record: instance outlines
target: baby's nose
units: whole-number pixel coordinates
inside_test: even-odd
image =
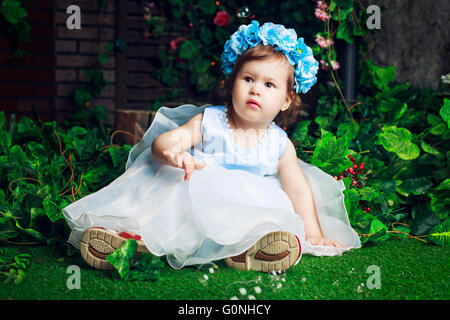
[[[248,91],[252,94],[257,95],[260,93],[260,89],[259,89],[257,84],[253,84],[250,88],[250,91]]]

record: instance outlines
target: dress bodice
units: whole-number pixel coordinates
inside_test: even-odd
[[[201,128],[203,136],[202,151],[212,157],[219,164],[228,169],[237,169],[249,171],[261,176],[274,175],[278,173],[278,161],[282,155],[285,149],[287,140],[287,134],[278,125],[272,125],[265,135],[257,142],[251,143],[253,147],[246,149],[241,147],[235,142],[231,132],[228,129],[225,117],[225,106],[213,106],[204,108]],[[250,130],[247,134],[246,139],[257,139],[256,130],[251,134]]]

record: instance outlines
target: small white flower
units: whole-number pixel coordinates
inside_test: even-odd
[[[208,275],[204,274],[203,277],[205,280],[208,280]]]
[[[257,287],[254,287],[255,292],[258,294],[260,294],[262,290],[261,289],[259,286],[255,286]]]
[[[252,295],[250,295],[248,296],[249,300],[255,300],[255,297]]]
[[[282,282],[286,282],[286,279],[284,278],[281,279]]]
[[[231,300],[240,300],[235,296],[234,296],[229,299]]]
[[[282,284],[281,283],[277,283],[276,289],[277,288],[278,289],[282,287]]]
[[[304,282],[306,282],[306,278],[304,276],[301,281]]]
[[[209,271],[211,274],[214,273],[214,269],[212,268],[213,267],[209,268]]]
[[[246,295],[247,293],[246,289],[244,288],[240,288],[239,290],[241,294],[242,295]]]

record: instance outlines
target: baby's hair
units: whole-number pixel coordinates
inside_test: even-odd
[[[294,72],[293,67],[289,64],[285,55],[271,46],[259,44],[259,45],[249,48],[238,57],[233,67],[233,70],[229,78],[221,82],[218,88],[218,94],[225,103],[228,106],[232,105],[232,90],[237,75],[244,63],[251,61],[259,61],[271,58],[275,58],[285,62],[289,67],[289,74],[287,86],[288,90],[287,94],[294,99],[287,110],[279,113],[274,120],[279,126],[286,127],[296,121],[297,117],[301,110],[300,108],[302,104],[300,97],[296,93],[294,89]]]

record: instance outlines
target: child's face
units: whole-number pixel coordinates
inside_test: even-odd
[[[240,118],[252,122],[256,125],[265,125],[273,120],[279,112],[287,109],[293,100],[288,96],[287,83],[289,72],[289,67],[288,63],[273,58],[260,61],[250,61],[243,64],[236,77],[232,92],[233,109]],[[250,102],[252,100],[256,101],[257,105]]]

